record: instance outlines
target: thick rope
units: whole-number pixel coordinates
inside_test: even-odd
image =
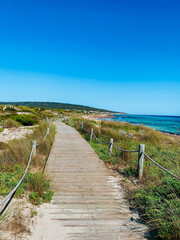
[[[83,127],[83,131],[84,129],[87,133],[89,131],[87,129]]]
[[[166,169],[160,165],[156,162],[150,157],[145,153],[143,153],[147,158],[157,166],[172,176],[177,179],[180,180],[180,177],[177,176]]]
[[[100,143],[104,145],[108,145],[110,143],[106,143],[101,141],[96,137],[94,133],[93,134],[94,138]]]
[[[15,194],[15,193],[22,182],[27,172],[32,158],[33,150],[33,145],[32,147],[29,159],[24,173],[20,180],[13,190],[4,198],[0,201],[0,206],[4,203],[14,194]]]
[[[49,127],[48,125],[47,131],[41,143],[40,144],[36,144],[37,148],[38,147],[42,144],[44,143],[42,142],[44,142],[46,138],[49,133],[50,128]]]
[[[138,150],[128,150],[122,149],[118,147],[114,144],[113,145],[114,147],[119,150],[125,152],[130,152],[130,153],[134,152],[138,152]]]

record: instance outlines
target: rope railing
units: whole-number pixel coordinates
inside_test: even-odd
[[[83,126],[83,130],[87,132],[89,131],[84,127]]]
[[[96,137],[94,133],[93,132],[93,137],[100,143],[104,145],[109,145],[109,143],[104,142],[100,140]]]
[[[29,159],[24,173],[22,177],[21,178],[18,183],[10,193],[0,201],[0,206],[1,206],[10,198],[11,201],[12,198],[11,197],[14,196],[15,193],[22,182],[24,178],[25,177],[27,172],[32,158],[34,148],[32,143],[32,146]],[[9,200],[8,202],[0,213],[1,216],[2,214],[5,210],[10,202]]]
[[[98,139],[92,131],[92,136],[100,143],[104,145],[108,145],[110,143],[106,143]],[[87,132],[89,131],[82,125],[82,129]]]
[[[48,127],[45,135],[42,142],[41,143],[37,145],[36,142],[37,141],[32,141],[32,145],[30,154],[28,162],[26,166],[26,168],[24,172],[24,173],[21,178],[17,184],[14,188],[15,189],[12,189],[10,193],[0,201],[0,208],[4,203],[5,205],[0,212],[0,216],[2,215],[8,206],[16,192],[20,185],[24,179],[29,168],[29,166],[31,162],[32,156],[34,156],[35,158],[36,152],[36,147],[41,145],[45,140],[49,132],[49,121],[48,123]]]
[[[143,154],[152,162],[161,169],[163,170],[175,178],[179,180],[180,180],[180,177],[177,176],[166,169],[159,164],[155,161],[149,156],[144,152]]]
[[[112,148],[113,146],[117,149],[124,152],[133,153],[138,153],[138,172],[139,178],[141,178],[143,174],[143,170],[144,156],[145,156],[152,162],[161,169],[172,176],[173,177],[179,180],[180,180],[180,177],[178,176],[177,176],[166,169],[155,161],[149,156],[145,153],[145,145],[143,144],[139,144],[139,150],[126,150],[121,148],[117,146],[113,143],[113,139],[111,138],[109,143],[106,143],[98,139],[93,132],[93,128],[91,128],[90,135],[90,141],[91,141],[93,137],[101,144],[105,145],[109,145],[109,153],[111,156],[112,152]],[[88,132],[88,130],[84,128],[83,123],[81,123],[81,128],[87,132]]]
[[[139,178],[141,178],[143,174],[143,170],[144,156],[148,157],[147,158],[161,169],[169,174],[173,177],[179,180],[180,180],[180,177],[177,176],[166,169],[155,161],[144,152],[145,146],[144,144],[139,144],[139,150],[126,150],[119,147],[113,143],[113,139],[111,138],[109,143],[104,142],[98,139],[94,133],[93,132],[93,128],[91,128],[90,135],[90,142],[94,136],[97,142],[104,145],[109,145],[109,153],[111,156],[112,152],[112,147],[114,147],[119,150],[123,152],[132,153],[138,153],[138,172]],[[87,132],[88,134],[88,130],[85,128],[83,123],[81,123],[81,129]]]
[[[114,144],[113,145],[114,147],[119,150],[125,152],[129,152],[130,153],[134,152],[138,152],[138,150],[128,150],[122,149],[118,147]]]
[[[50,124],[48,120],[48,125],[46,133],[41,143],[35,145],[38,147],[43,144],[44,140],[45,141],[50,129]]]

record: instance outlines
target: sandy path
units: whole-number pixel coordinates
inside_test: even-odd
[[[119,183],[119,179],[114,177],[112,173],[98,157],[91,147],[81,136],[76,130],[56,120],[57,132],[54,144],[48,160],[47,168],[55,194],[53,200],[50,204],[43,204],[38,210],[38,217],[32,229],[32,234],[29,240],[118,240],[144,239],[143,235],[146,229],[144,225],[140,224],[135,221],[131,221],[131,217],[138,219],[137,215],[130,212],[127,202],[124,198],[124,192]]]

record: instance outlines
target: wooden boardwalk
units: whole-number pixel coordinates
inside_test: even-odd
[[[51,179],[51,183],[55,192],[53,200],[50,204],[43,204],[38,211],[38,218],[32,230],[31,240],[119,240],[137,240],[144,239],[143,235],[146,229],[143,225],[131,220],[132,216],[135,220],[138,216],[130,212],[128,205],[124,197],[124,193],[119,183],[119,179],[114,177],[111,172],[99,158],[91,147],[81,136],[76,130],[56,120],[57,132],[56,137],[47,164],[47,171]]]

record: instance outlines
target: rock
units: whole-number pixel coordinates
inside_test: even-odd
[[[124,131],[120,131],[120,132],[124,137],[126,134],[126,132]]]
[[[133,138],[133,133],[129,133],[129,137],[132,138]]]

